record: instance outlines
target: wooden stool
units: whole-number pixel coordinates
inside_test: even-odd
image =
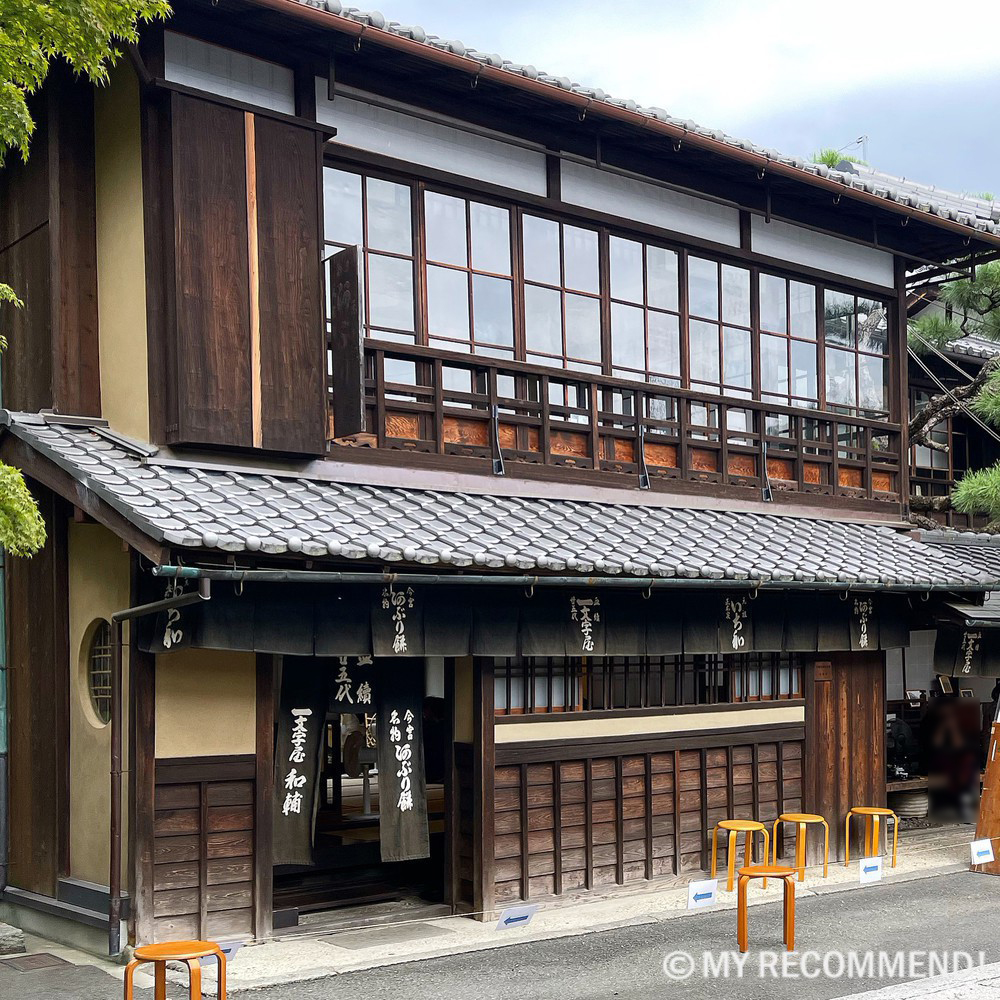
[[[773,848],[773,862],[777,865],[778,853],[778,826],[782,823],[795,823],[796,827],[795,867],[797,868],[799,881],[804,881],[805,864],[806,828],[808,824],[822,824],[825,832],[824,855],[824,869],[823,876],[827,878],[828,870],[829,842],[829,827],[827,821],[821,816],[816,814],[794,813],[783,813],[774,821],[772,834]]]
[[[126,967],[124,983],[124,1000],[132,1000],[134,972],[141,964],[154,963],[155,986],[154,995],[155,1000],[166,1000],[166,962],[171,961],[185,962],[189,969],[189,1000],[201,1000],[201,958],[216,956],[219,970],[218,1000],[226,1000],[226,957],[217,943],[206,941],[175,941],[136,947],[133,960]]]
[[[717,868],[718,833],[721,829],[729,832],[727,853],[728,869],[727,891],[732,891],[734,886],[734,874],[737,837],[740,832],[745,833],[744,850],[744,865],[753,865],[753,837],[755,833],[761,833],[764,839],[764,862],[766,863],[769,854],[770,840],[767,829],[762,823],[746,820],[723,820],[716,824],[712,834],[712,852],[711,877],[715,879]],[[766,889],[766,880],[763,885]]]
[[[865,857],[875,857],[879,854],[880,822],[881,817],[890,818],[894,821],[892,867],[896,866],[897,860],[898,838],[898,827],[899,819],[893,811],[887,808],[861,806],[863,807],[852,807],[848,812],[845,823],[845,866],[849,865],[850,859],[850,832],[852,816],[865,816],[865,834],[864,847]]]
[[[758,865],[739,868],[738,885],[738,919],[737,934],[739,951],[744,953],[748,951],[748,916],[747,889],[750,879],[763,878],[765,887],[767,877],[780,878],[784,883],[783,906],[783,918],[784,942],[788,951],[794,951],[795,923],[795,906],[794,883],[796,868],[773,865]]]

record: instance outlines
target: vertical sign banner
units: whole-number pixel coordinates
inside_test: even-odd
[[[274,864],[310,865],[314,863],[313,850],[314,824],[318,798],[320,764],[329,695],[328,688],[329,673],[307,659],[287,658],[283,663],[275,756],[274,792]]]
[[[422,723],[424,688],[423,663],[376,660],[377,748],[381,861],[405,861],[430,857]]]

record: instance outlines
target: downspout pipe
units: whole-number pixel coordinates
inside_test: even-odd
[[[112,641],[111,740],[111,762],[109,900],[109,956],[117,956],[121,951],[121,921],[122,899],[121,872],[122,838],[122,716],[123,658],[123,628],[124,622],[211,599],[211,584],[208,579],[198,580],[198,589],[178,596],[113,612],[111,616],[113,634]]]
[[[152,568],[153,576],[186,580],[206,580],[240,583],[384,584],[413,585],[512,586],[527,588],[547,586],[584,588],[591,587],[646,590],[703,589],[747,590],[754,593],[764,590],[919,593],[938,592],[988,591],[997,589],[997,583],[949,582],[926,584],[872,581],[851,582],[678,577],[564,576],[466,574],[416,573],[224,568],[162,565]]]

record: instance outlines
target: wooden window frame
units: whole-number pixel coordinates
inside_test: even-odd
[[[425,250],[424,192],[433,192],[466,201],[466,219],[473,201],[510,211],[514,342],[511,362],[538,365],[529,356],[525,339],[525,286],[557,288],[546,283],[524,279],[523,217],[528,214],[560,224],[561,295],[564,351],[566,342],[565,296],[568,292],[598,299],[601,328],[601,363],[562,356],[563,365],[551,370],[569,377],[574,370],[629,379],[655,390],[657,383],[649,381],[650,375],[671,378],[648,368],[649,309],[678,317],[680,357],[679,389],[686,392],[701,392],[725,398],[735,392],[746,392],[750,401],[790,406],[803,412],[863,417],[862,408],[828,403],[826,388],[826,353],[829,346],[853,354],[856,400],[859,392],[859,355],[882,358],[888,367],[888,409],[880,416],[863,418],[891,424],[899,423],[899,404],[894,387],[898,382],[892,350],[897,304],[887,292],[864,290],[835,275],[819,276],[759,262],[749,256],[692,246],[669,236],[660,237],[638,228],[611,225],[566,208],[534,205],[513,191],[508,198],[455,184],[429,180],[394,169],[327,154],[323,167],[408,186],[411,192],[412,243],[413,261],[414,344],[428,347],[428,326],[426,281],[428,262]],[[762,398],[760,375],[761,326],[759,313],[760,277],[763,273],[785,280],[787,301],[792,281],[815,288],[816,298],[817,401],[790,396],[786,404],[769,392],[769,399]],[[614,376],[611,342],[611,306],[617,302],[635,305],[610,296],[610,239],[614,237],[639,243],[643,248],[644,319],[647,371],[618,370],[629,374]],[[691,382],[688,260],[691,255],[714,262],[719,268],[719,317],[716,322],[720,339],[720,387]],[[875,355],[852,347],[826,343],[823,303],[826,290],[854,297],[856,317],[858,300],[878,301],[884,306],[888,331],[886,355]],[[600,291],[596,294],[566,288],[563,233],[565,225],[597,233]],[[650,246],[672,252],[678,256],[678,312],[649,307],[645,263]],[[751,326],[727,323],[722,318],[722,266],[733,266],[750,272]],[[751,332],[751,388],[729,387],[724,384],[724,330],[728,327]],[[366,337],[379,341],[382,328],[373,329],[370,324],[369,251],[364,246],[364,324]],[[786,339],[790,365],[791,341],[814,342],[788,333]],[[324,239],[324,249],[341,249],[347,245]],[[472,305],[470,301],[470,345],[474,345]],[[387,331],[390,335],[407,336],[411,331]],[[581,368],[567,367],[566,362],[577,361]],[[362,183],[363,199],[367,199],[366,184]]]

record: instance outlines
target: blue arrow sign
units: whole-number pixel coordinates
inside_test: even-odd
[[[516,927],[524,927],[528,925],[538,908],[537,903],[506,908],[501,912],[497,926],[497,930],[504,930]]]
[[[530,918],[530,914],[522,914],[522,915],[505,918],[504,923],[507,926],[517,923],[528,921]]]
[[[695,901],[700,901],[712,898],[712,892],[705,892],[703,893],[695,893],[693,897]]]
[[[976,856],[979,857],[987,857],[991,854],[989,850],[978,850]]]
[[[879,869],[877,865],[871,866],[866,866],[863,871],[867,874],[875,872]]]

